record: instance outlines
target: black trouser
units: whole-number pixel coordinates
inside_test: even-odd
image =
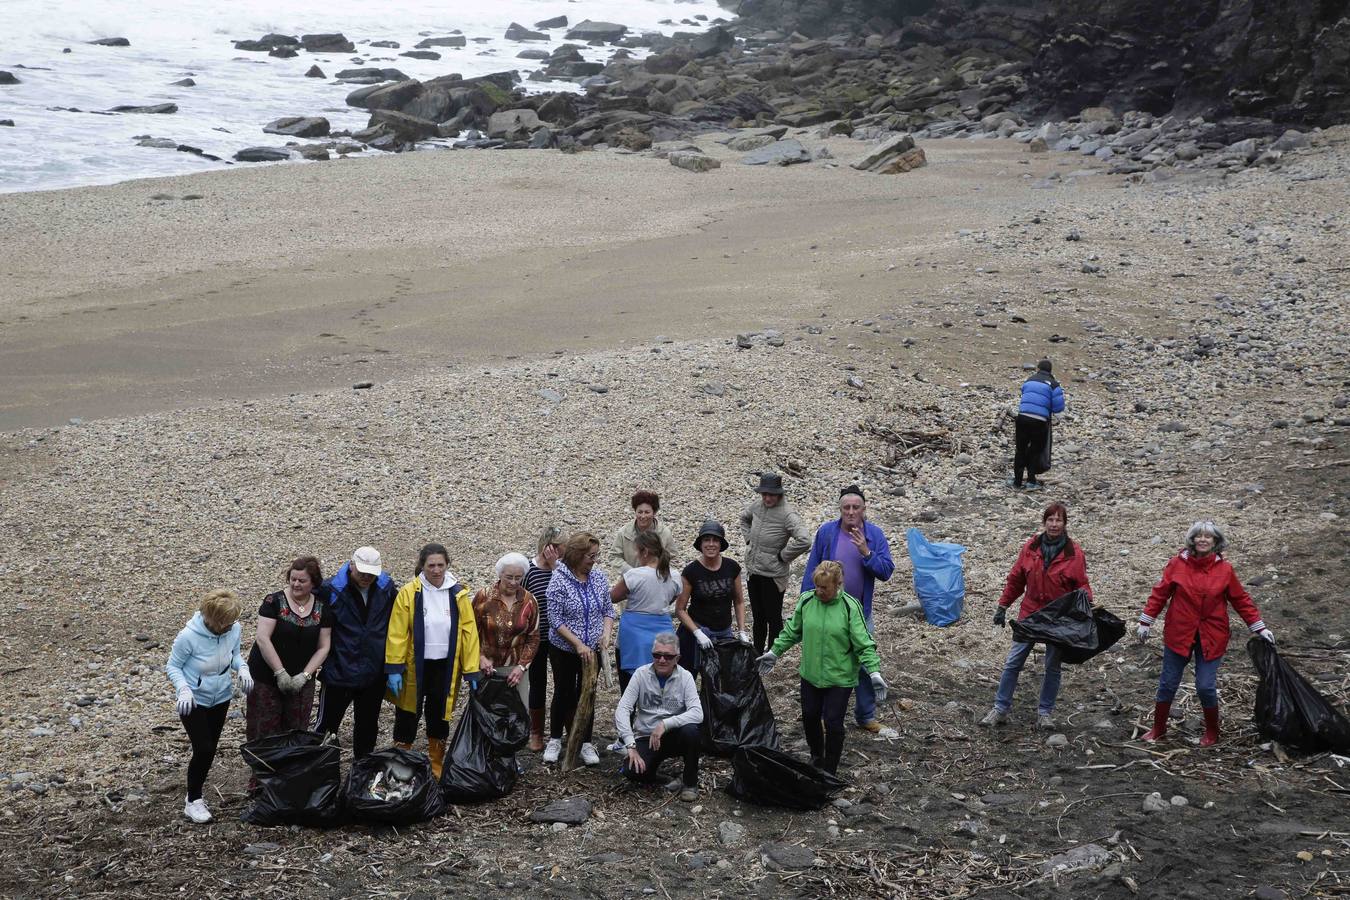
[[[638,738],[636,748],[646,766],[641,774],[624,765],[624,774],[633,781],[648,782],[656,780],[658,768],[664,760],[681,756],[684,761],[683,784],[687,787],[697,787],[702,740],[699,725],[687,724],[677,728],[665,730],[661,738],[658,751],[651,750],[649,737]]]
[[[550,719],[550,738],[561,739],[566,728],[570,728],[581,694],[583,667],[580,656],[576,653],[567,651],[550,644],[548,652],[553,677],[554,689]],[[594,711],[592,706],[592,715],[584,722],[580,723],[582,742],[592,742]]]
[[[206,777],[213,762],[226,719],[229,704],[229,700],[211,707],[196,706],[187,716],[180,717],[190,741],[192,753],[187,772],[187,798],[190,802],[201,798]]]
[[[448,679],[450,660],[446,658],[437,660],[424,660],[421,676],[416,685],[416,711],[408,711],[400,708],[396,709],[393,736],[395,742],[409,744],[415,740],[419,718],[425,713],[427,737],[444,740],[449,734],[449,724],[445,717],[445,708],[448,692]]]
[[[812,756],[812,763],[832,773],[836,772],[842,752],[845,734],[844,720],[852,691],[851,687],[818,688],[802,678],[800,685],[800,696],[805,737]]]
[[[540,646],[528,669],[529,685],[528,705],[530,710],[544,709],[547,704],[548,672],[548,641],[547,634],[541,634]]]
[[[766,647],[771,646],[783,627],[782,609],[784,590],[778,588],[776,580],[770,577],[751,573],[748,577],[748,592],[753,620],[753,642],[757,653],[764,654]]]
[[[1014,485],[1023,485],[1023,472],[1030,474],[1030,481],[1035,483],[1035,468],[1043,451],[1049,428],[1048,421],[1033,418],[1020,414],[1015,421]]]
[[[363,687],[349,687],[324,684],[320,699],[318,719],[318,731],[337,734],[349,706],[353,706],[353,755],[358,759],[373,752],[377,740],[382,700],[386,690],[385,680],[380,680]]]

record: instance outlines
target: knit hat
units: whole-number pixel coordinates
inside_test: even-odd
[[[1048,359],[1041,359],[1037,365],[1038,370],[1050,373],[1052,370],[1052,362]]]
[[[857,495],[865,504],[866,500],[863,490],[855,483],[842,488],[840,492],[840,499],[848,495]]]

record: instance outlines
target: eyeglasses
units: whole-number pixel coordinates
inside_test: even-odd
[[[657,660],[673,660],[678,659],[679,653],[663,653],[654,651],[652,654],[653,658]]]
[[[586,555],[585,560],[593,562],[599,560],[600,553],[596,551]]]

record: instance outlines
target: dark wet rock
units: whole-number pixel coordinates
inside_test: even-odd
[[[618,40],[626,34],[628,30],[626,26],[614,23],[599,21],[586,20],[573,27],[566,33],[565,38],[571,40],[612,42]]]
[[[336,80],[350,83],[370,85],[393,81],[405,81],[409,80],[408,76],[399,69],[366,67],[339,71],[335,76]]]
[[[427,49],[435,47],[462,48],[466,46],[467,41],[464,35],[451,35],[442,37],[432,37],[426,38],[416,44],[414,48],[421,49]]]
[[[312,65],[305,73],[305,77],[314,78],[326,78],[326,76],[322,69],[317,65]]]
[[[11,85],[21,83],[21,80],[10,72],[0,70],[0,85]]]
[[[163,103],[145,106],[123,105],[112,107],[108,112],[132,114],[173,114],[178,112],[178,106],[173,103]]]
[[[268,162],[289,160],[290,156],[289,151],[283,148],[261,147],[249,147],[235,153],[233,158],[237,161],[244,162]]]
[[[429,50],[412,50],[399,53],[400,56],[416,59],[433,61],[441,59],[441,54],[437,52]]]
[[[298,51],[292,47],[278,47],[269,51],[267,55],[278,58],[293,58],[298,56]]]
[[[567,15],[561,15],[542,20],[533,24],[536,29],[550,29],[567,27],[569,21]]]
[[[330,131],[330,123],[326,118],[293,116],[277,119],[263,127],[264,133],[306,138],[326,136]]]
[[[516,22],[512,22],[506,30],[504,36],[506,40],[518,41],[537,40],[549,41],[549,35],[528,29]]]
[[[299,39],[293,36],[275,33],[269,33],[256,40],[246,40],[234,42],[234,49],[253,52],[267,52],[282,47],[298,47],[300,43]]]
[[[398,49],[402,46],[398,41],[388,40],[379,40],[370,42],[369,46],[387,49]]]
[[[309,34],[300,36],[300,44],[307,52],[351,53],[355,51],[355,45],[341,33],[324,33],[320,34]]]
[[[130,43],[128,39],[124,37],[112,37],[93,40],[86,42],[90,45],[112,47],[129,47]]]
[[[193,87],[197,84],[193,78],[185,78],[178,81],[172,82],[170,86],[189,87]]]
[[[521,59],[542,61],[550,58],[549,52],[540,48],[528,48],[516,54],[516,58]]]

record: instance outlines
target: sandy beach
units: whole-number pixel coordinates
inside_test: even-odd
[[[866,148],[843,137],[807,142],[829,148],[839,166],[743,167],[710,139],[700,142],[725,165],[700,176],[640,154],[432,152],[0,197],[0,534],[0,576],[9,586],[0,683],[7,696],[0,775],[27,774],[0,793],[0,893],[166,896],[267,893],[275,875],[247,846],[308,861],[286,887],[294,897],[455,889],[574,896],[734,896],[770,886],[789,895],[888,896],[873,876],[923,877],[935,896],[1050,895],[1040,864],[1076,843],[1099,842],[1115,862],[1083,889],[1105,897],[1194,889],[1216,897],[1307,885],[1297,850],[1328,851],[1322,869],[1346,868],[1344,844],[1307,837],[1343,826],[1335,762],[1282,759],[1249,723],[1255,677],[1237,627],[1223,672],[1226,742],[1200,756],[1193,693],[1165,756],[1134,742],[1151,710],[1161,651],[1128,642],[1065,676],[1058,751],[1029,725],[1037,672],[1025,672],[1016,725],[994,735],[973,725],[988,707],[1009,636],[988,625],[1008,565],[1050,498],[1067,502],[1101,602],[1130,622],[1191,521],[1212,516],[1229,527],[1233,561],[1277,635],[1327,694],[1345,704],[1346,615],[1347,277],[1344,254],[1350,142],[1335,128],[1275,168],[1152,183],[1108,175],[1078,154],[1031,154],[1014,141],[924,141],[929,166],[901,176],[863,175],[846,166]],[[534,760],[508,806],[471,807],[412,833],[266,831],[243,825],[242,721],[231,720],[211,780],[219,825],[193,832],[179,814],[186,747],[161,665],[199,593],[224,583],[246,597],[245,644],[251,643],[254,599],[277,587],[283,561],[304,550],[334,569],[357,544],[377,544],[403,580],[422,541],[445,540],[455,573],[481,587],[500,553],[526,547],[545,523],[609,533],[624,522],[632,489],[654,487],[682,546],[708,514],[734,523],[759,469],[788,471],[789,500],[814,527],[830,516],[841,484],[862,483],[899,564],[875,602],[893,738],[849,732],[850,806],[794,817],[737,803],[722,792],[730,767],[717,761],[697,807],[618,789],[612,763],[561,778]],[[1049,355],[1070,401],[1044,494],[1008,490],[1012,402],[1025,365]],[[908,526],[966,546],[966,617],[943,630],[897,614],[914,597],[903,537]],[[759,849],[787,829],[820,860],[803,879],[766,877]],[[588,795],[601,815],[560,833],[523,817],[558,793]],[[794,673],[784,670],[769,687],[790,750],[800,743]],[[1162,820],[1139,809],[1150,791],[1190,798]],[[597,734],[610,734],[614,695],[600,696]],[[726,820],[749,829],[739,844],[718,838]],[[1174,863],[1180,840],[1194,863]]]

